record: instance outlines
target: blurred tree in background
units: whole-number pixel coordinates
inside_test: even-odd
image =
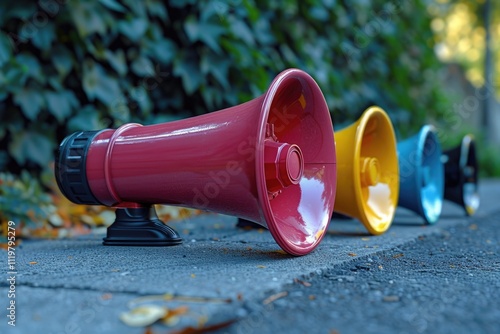
[[[486,48],[485,39],[486,31],[484,10],[489,10],[490,22],[490,28],[493,42],[500,40],[500,7],[497,1],[490,1],[496,5],[485,8],[485,0],[480,1],[460,0],[440,0],[433,3],[429,6],[429,11],[434,18],[431,25],[436,34],[437,43],[436,48],[437,54],[440,59],[445,62],[457,62],[463,65],[466,70],[466,74],[468,78],[474,85],[479,86],[484,85],[485,60]],[[500,45],[497,41],[491,44],[494,57],[496,72],[500,72]],[[500,84],[495,85],[497,94],[500,94]],[[500,79],[500,73],[495,75],[497,81]]]
[[[449,114],[456,114],[458,118],[448,117],[448,122],[444,121],[441,130],[448,139],[448,146],[457,145],[464,133],[472,133],[476,136],[477,144],[479,148],[480,171],[483,176],[500,176],[500,157],[498,153],[498,146],[500,142],[500,104],[496,98],[500,95],[500,45],[498,41],[500,37],[500,2],[493,0],[482,0],[478,1],[462,0],[436,0],[429,3],[428,9],[433,19],[431,25],[436,37],[436,53],[441,61],[455,72],[454,77],[448,79],[449,96],[454,101],[452,110]],[[470,82],[458,82],[469,79]]]
[[[439,118],[449,106],[438,77],[441,65],[434,53],[434,36],[430,27],[431,19],[424,0],[354,0],[346,1],[324,0],[289,1],[240,0],[215,1],[175,0],[166,1],[154,0],[43,0],[37,1],[17,0],[0,2],[0,169],[8,173],[0,175],[0,216],[15,211],[23,221],[40,220],[46,212],[38,210],[35,218],[23,216],[27,209],[5,200],[21,188],[34,187],[43,193],[53,189],[52,164],[56,147],[63,138],[74,131],[116,127],[127,122],[158,123],[213,111],[247,101],[264,93],[275,75],[290,66],[305,70],[316,79],[326,98],[336,127],[354,121],[369,105],[378,104],[389,113],[400,137],[417,131],[423,123]],[[19,197],[34,209],[41,206],[32,197],[29,203]],[[40,200],[50,208],[51,200],[39,195]],[[21,171],[29,171],[20,180]]]

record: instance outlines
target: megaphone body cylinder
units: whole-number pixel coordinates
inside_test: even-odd
[[[260,107],[264,98],[259,98],[242,105],[217,112],[183,120],[148,126],[130,126],[113,130],[104,130],[97,135],[89,148],[86,165],[88,181],[93,193],[100,202],[111,207],[122,202],[134,202],[140,199],[141,203],[158,203],[180,205],[203,209],[208,207],[212,210],[229,214],[237,214],[256,220],[260,220],[255,185],[255,166],[257,127],[248,125],[258,123],[260,113],[252,112]],[[239,195],[235,202],[234,193]]]

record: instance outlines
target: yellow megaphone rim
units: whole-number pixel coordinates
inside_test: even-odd
[[[355,136],[354,169],[353,173],[357,204],[360,209],[360,220],[371,234],[382,234],[389,228],[393,220],[397,205],[399,193],[399,168],[395,133],[390,118],[384,110],[376,106],[372,106],[365,111],[359,120]]]

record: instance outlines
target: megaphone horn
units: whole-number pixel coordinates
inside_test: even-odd
[[[122,207],[116,221],[108,229],[104,245],[165,245],[179,243],[178,235],[158,227],[158,221],[149,209],[154,204],[168,204],[208,210],[248,219],[268,228],[276,241],[286,252],[295,255],[303,255],[312,251],[320,242],[328,226],[334,203],[336,186],[336,158],[331,119],[323,94],[314,80],[306,73],[297,69],[290,69],[278,74],[264,95],[241,105],[188,119],[155,125],[126,124],[117,129],[76,133],[66,138],[59,147],[55,171],[57,182],[65,196],[76,203]]]
[[[441,159],[441,148],[433,127],[427,124],[414,136],[405,140],[397,145],[398,151],[400,174],[400,193],[398,205],[408,209],[418,214],[429,224],[435,223],[439,218],[441,213],[444,193],[444,169]]]
[[[445,174],[445,183],[444,198],[457,204],[463,207],[467,215],[473,215],[479,207],[480,203],[480,199],[478,191],[478,172],[479,166],[477,161],[475,140],[473,136],[469,134],[463,137],[460,145],[452,149],[445,151],[442,156],[442,160],[444,164]]]
[[[374,106],[367,109],[356,122],[344,129],[336,132],[335,137],[337,153],[338,179],[338,194],[336,198],[335,211],[348,216],[356,218],[361,221],[369,232],[376,235],[384,232],[391,226],[396,208],[399,188],[399,178],[395,136],[391,121],[385,111],[378,107]]]

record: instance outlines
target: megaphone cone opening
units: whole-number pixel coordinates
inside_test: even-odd
[[[429,126],[425,126],[423,130],[425,135],[423,135],[424,139],[421,177],[422,191],[422,209],[426,222],[430,224],[436,223],[441,215],[444,195],[444,167],[440,159],[441,159],[442,151],[436,134],[433,127]]]
[[[400,195],[398,205],[414,212],[421,216],[427,224],[434,224],[439,218],[442,210],[442,206],[444,191],[444,171],[441,157],[442,153],[438,139],[433,126],[429,125],[424,125],[417,134],[399,143],[398,144],[398,156],[400,168]]]
[[[339,175],[338,182],[339,195],[336,200],[335,211],[356,218],[361,221],[370,233],[376,235],[383,233],[389,228],[393,220],[399,191],[399,172],[397,160],[395,134],[389,117],[381,108],[374,106],[367,109],[355,123],[336,133]]]
[[[469,134],[463,137],[460,145],[443,153],[443,159],[445,162],[445,191],[444,198],[457,204],[463,207],[467,215],[471,216],[476,212],[480,204],[480,199],[478,191],[478,167],[474,137]]]
[[[297,70],[288,70],[280,74],[273,82],[265,95],[262,107],[260,132],[257,147],[264,147],[264,153],[256,155],[256,164],[258,193],[267,226],[274,238],[283,249],[293,255],[305,255],[317,246],[322,239],[328,227],[333,209],[336,187],[336,163],[335,144],[331,139],[333,135],[333,128],[328,108],[321,91],[315,81],[304,72]],[[266,156],[265,150],[276,145],[283,145],[278,156],[278,170],[270,172],[280,180],[280,185],[269,181],[269,160]],[[269,129],[273,129],[271,135]]]
[[[463,194],[464,207],[467,215],[471,216],[476,212],[479,207],[480,201],[478,190],[478,165],[477,161],[475,143],[472,135],[467,135],[463,137],[462,146],[462,150],[467,152],[463,152],[462,155],[466,157],[466,161],[463,170],[463,175],[465,182],[463,186]]]

